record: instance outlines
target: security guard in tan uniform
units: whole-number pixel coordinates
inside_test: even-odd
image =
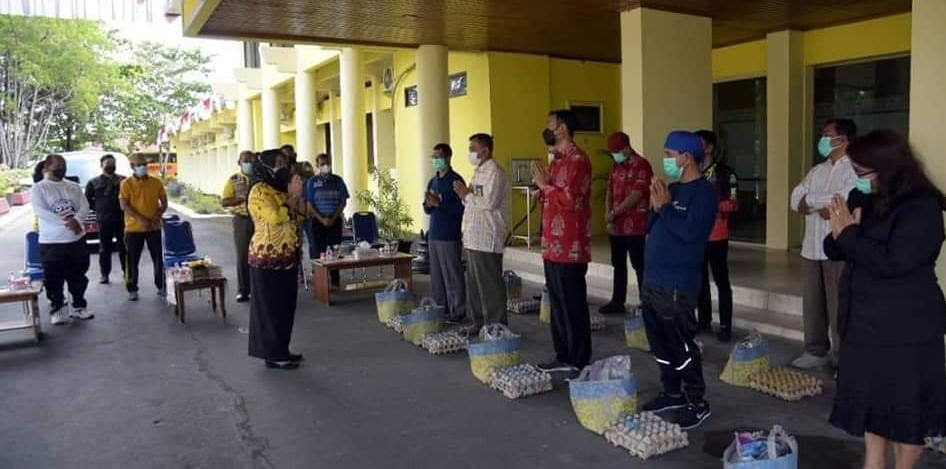
[[[249,215],[246,202],[250,187],[250,177],[252,173],[252,165],[256,155],[250,151],[242,151],[238,160],[240,171],[230,176],[225,183],[222,195],[222,205],[230,210],[233,216],[234,241],[237,257],[238,294],[236,300],[238,302],[245,302],[249,300],[250,288],[248,258],[249,245],[254,231],[254,225]]]

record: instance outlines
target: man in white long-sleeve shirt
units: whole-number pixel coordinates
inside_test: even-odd
[[[805,232],[802,251],[803,283],[803,310],[805,345],[805,352],[792,363],[795,367],[806,369],[824,366],[831,362],[829,352],[836,357],[840,344],[837,328],[838,287],[844,263],[828,260],[823,248],[824,239],[831,233],[828,210],[833,197],[838,194],[846,198],[853,187],[856,176],[847,154],[847,148],[856,136],[856,124],[849,119],[831,119],[824,126],[818,148],[819,154],[828,159],[810,170],[803,181],[793,190],[791,198],[792,209],[805,216]]]
[[[506,289],[502,276],[503,256],[508,224],[510,186],[503,169],[493,158],[493,138],[487,134],[476,134],[469,138],[469,160],[476,168],[469,186],[458,180],[454,182],[454,189],[465,207],[462,223],[463,243],[467,256],[466,287],[466,310],[472,318],[472,333],[486,324],[507,323]]]
[[[85,294],[88,283],[86,274],[90,263],[89,255],[85,241],[85,231],[81,222],[89,212],[88,202],[79,183],[64,179],[66,172],[66,161],[61,155],[49,154],[44,161],[44,179],[31,188],[31,199],[33,210],[38,219],[39,233],[39,247],[44,271],[45,287],[50,304],[51,323],[55,325],[66,324],[70,318],[86,320],[94,317],[87,309]],[[64,284],[68,285],[69,292],[72,297],[72,309],[70,314],[64,293]]]

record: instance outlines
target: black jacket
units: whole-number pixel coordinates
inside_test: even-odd
[[[835,240],[830,234],[824,241],[825,252],[830,259],[846,262],[839,286],[838,325],[842,343],[883,346],[917,344],[936,339],[941,340],[946,331],[946,302],[939,286],[934,268],[944,239],[943,210],[938,196],[926,193],[915,195],[894,206],[885,217],[879,217],[872,213],[873,198],[854,190],[849,194],[848,207],[862,209],[862,224],[849,227]]]
[[[100,175],[88,181],[85,190],[85,194],[90,206],[96,213],[96,218],[98,222],[103,223],[108,222],[121,221],[123,216],[119,200],[119,192],[124,176],[118,175],[108,178],[103,175]]]

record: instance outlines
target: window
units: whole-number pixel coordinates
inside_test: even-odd
[[[374,146],[375,148],[374,133],[374,121],[372,113],[365,113],[366,131],[366,139],[367,147],[366,145],[367,153],[368,167],[372,168],[376,166]]]
[[[598,104],[572,104],[569,109],[576,115],[577,124],[575,131],[579,132],[602,133],[602,107]]]
[[[467,87],[468,81],[466,71],[451,75],[448,77],[449,81],[449,98],[459,97],[467,95]]]
[[[244,54],[244,66],[247,68],[260,68],[260,60],[259,43],[257,42],[249,41],[247,42],[243,42]]]
[[[405,107],[412,107],[418,105],[418,92],[417,85],[412,86],[408,87],[404,89],[405,97]]]

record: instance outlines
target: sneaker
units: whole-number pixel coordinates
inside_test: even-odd
[[[674,396],[662,391],[656,398],[651,401],[644,404],[641,408],[642,411],[647,411],[657,413],[668,410],[682,408],[688,405],[686,397],[682,394]]]
[[[137,292],[129,292],[128,297],[129,301],[138,301],[138,299],[139,297]]]
[[[622,304],[612,301],[605,305],[599,309],[599,313],[606,315],[623,315],[627,313],[625,306]]]
[[[95,314],[90,313],[86,308],[74,308],[68,316],[73,319],[86,320],[93,319]]]
[[[444,318],[444,320],[445,324],[450,325],[456,325],[461,324],[465,321],[463,317],[457,317],[449,316]]]
[[[732,338],[732,333],[730,328],[721,327],[717,334],[717,338],[720,342],[727,343],[731,342]]]
[[[167,290],[163,288],[159,289],[158,289],[156,293],[158,297],[163,297],[161,298],[167,297]]]
[[[553,361],[546,363],[538,365],[537,368],[542,371],[549,372],[566,372],[573,373],[580,370],[575,367],[571,365],[561,362],[557,360],[553,360]]]
[[[299,368],[300,364],[298,362],[288,361],[272,361],[266,360],[265,365],[267,368],[274,369],[291,370]]]
[[[51,325],[63,325],[69,323],[69,320],[66,306],[62,306],[57,309],[51,311]]]
[[[707,402],[704,401],[697,404],[687,404],[681,411],[677,412],[672,420],[681,427],[682,430],[691,430],[701,425],[705,420],[711,416],[711,411]]]
[[[235,301],[238,303],[244,303],[248,301],[249,301],[249,295],[242,294],[238,294]]]
[[[105,285],[110,283],[109,278],[108,276],[102,276],[100,279],[99,284],[101,284]]]
[[[805,352],[791,363],[794,367],[801,369],[812,369],[827,366],[830,362],[830,358],[826,356],[817,356],[807,352]]]

